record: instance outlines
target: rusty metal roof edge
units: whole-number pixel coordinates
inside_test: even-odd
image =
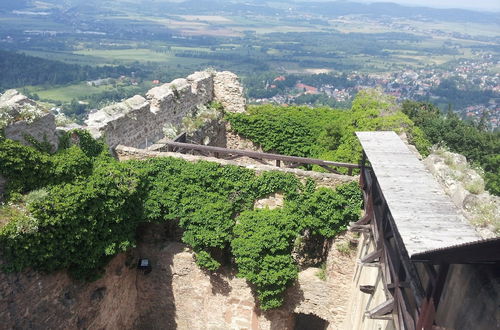
[[[473,247],[491,243],[496,243],[500,244],[500,236],[498,236],[493,238],[483,239],[476,241],[459,244],[445,247],[432,250],[428,250],[423,252],[416,253],[410,256],[412,260],[427,256],[428,255],[435,253],[452,251],[456,249],[468,247]]]

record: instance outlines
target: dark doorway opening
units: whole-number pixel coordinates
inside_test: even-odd
[[[305,314],[299,313],[294,315],[294,330],[324,330],[328,327],[329,323],[325,320],[315,315],[311,314]]]

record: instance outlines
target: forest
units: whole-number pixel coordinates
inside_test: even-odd
[[[142,70],[138,67],[112,66],[84,66],[72,64],[66,64],[59,61],[53,61],[8,51],[0,50],[0,81],[0,94],[2,90],[30,85],[59,85],[110,77],[117,78],[123,75],[130,75],[134,72],[140,75]]]

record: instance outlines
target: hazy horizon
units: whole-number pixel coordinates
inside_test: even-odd
[[[496,0],[477,0],[473,2],[466,0],[439,0],[437,1],[427,0],[372,0],[349,0],[352,2],[372,3],[381,2],[390,2],[402,5],[415,6],[427,7],[436,8],[447,8],[466,9],[470,10],[491,11],[500,12],[500,1]]]

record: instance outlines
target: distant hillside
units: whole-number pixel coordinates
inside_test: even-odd
[[[93,11],[97,8],[117,10],[124,7],[142,12],[156,13],[163,12],[191,15],[218,15],[226,13],[238,13],[244,15],[250,14],[259,15],[288,15],[290,9],[300,12],[318,14],[328,16],[361,15],[381,16],[456,22],[476,22],[481,23],[488,22],[500,24],[500,13],[483,12],[461,9],[441,9],[425,7],[417,7],[400,5],[386,1],[374,3],[364,3],[345,1],[315,1],[299,0],[295,1],[283,0],[192,0],[176,1],[154,0],[118,0],[114,1],[106,0],[68,0],[63,3],[58,0],[46,0],[46,2],[51,3],[55,6],[61,6],[66,9],[73,8],[83,9],[85,11]]]
[[[335,2],[300,2],[297,7],[304,12],[309,12],[331,16],[356,15],[386,16],[419,19],[430,19],[438,21],[463,22],[476,22],[483,23],[488,21],[492,23],[500,24],[500,13],[495,13],[479,12],[461,9],[440,9],[424,7],[414,7],[404,6],[388,2],[383,2],[367,4],[352,2],[337,1]]]
[[[127,75],[139,69],[122,66],[111,66],[95,67],[70,64],[49,60],[8,51],[0,50],[0,87],[0,92],[6,89],[20,87],[28,85],[39,85],[43,84],[58,85],[105,77],[117,77],[121,75]]]

